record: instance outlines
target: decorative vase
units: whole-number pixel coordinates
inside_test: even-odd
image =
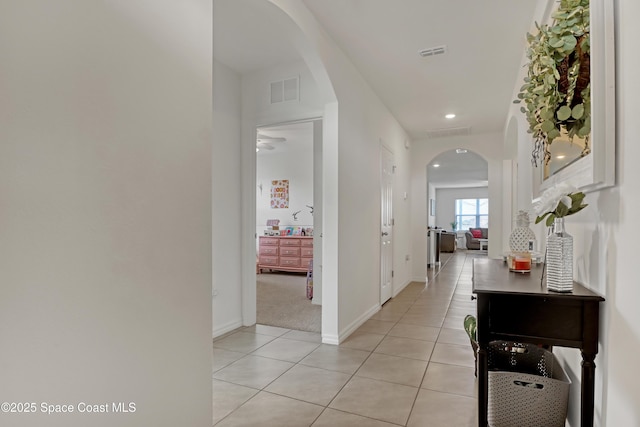
[[[530,242],[535,240],[535,234],[529,227],[530,222],[528,213],[522,210],[517,214],[516,227],[512,231],[509,238],[509,245],[512,253],[532,252],[534,248],[530,247]]]
[[[564,217],[555,219],[551,233],[547,238],[547,254],[546,258],[547,270],[547,289],[551,291],[562,292],[571,292],[573,289],[573,237],[566,232],[564,226]]]

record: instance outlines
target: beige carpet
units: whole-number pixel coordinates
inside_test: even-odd
[[[321,332],[321,306],[312,304],[310,300],[306,298],[306,275],[302,274],[277,272],[279,273],[263,273],[257,275],[257,323],[260,324],[310,332]]]

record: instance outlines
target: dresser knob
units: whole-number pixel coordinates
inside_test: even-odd
[[[471,298],[471,300],[475,300],[478,298],[472,295]]]

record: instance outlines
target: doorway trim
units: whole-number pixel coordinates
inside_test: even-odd
[[[293,125],[299,123],[312,123],[313,129],[313,217],[314,239],[314,286],[320,290],[317,301],[314,294],[314,304],[318,304],[322,297],[322,255],[323,247],[321,239],[323,230],[322,221],[323,208],[322,203],[322,158],[323,136],[322,130],[323,122],[323,116],[314,116],[314,117],[257,125],[253,129],[253,137],[250,152],[252,159],[252,166],[250,170],[251,188],[250,194],[251,200],[251,209],[248,202],[244,214],[244,224],[252,224],[243,227],[244,233],[252,234],[253,247],[243,249],[243,263],[242,310],[243,325],[250,326],[256,323],[257,305],[256,301],[257,295],[256,283],[257,281],[255,263],[256,251],[258,236],[257,229],[258,225],[256,216],[257,210],[256,202],[257,192],[257,155],[255,149],[258,129],[279,126]],[[322,318],[325,314],[325,306],[322,305]],[[248,185],[243,185],[244,190],[248,190]],[[247,218],[247,210],[252,218]],[[250,262],[252,267],[248,267]]]

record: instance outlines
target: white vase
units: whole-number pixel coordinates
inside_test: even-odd
[[[560,292],[571,292],[573,289],[573,237],[566,232],[564,226],[564,218],[556,218],[554,222],[552,231],[547,238],[547,253],[546,257],[547,279],[547,289],[551,291]]]
[[[509,238],[509,244],[511,252],[517,253],[528,252],[534,250],[530,246],[530,242],[536,240],[534,232],[529,227],[530,222],[528,213],[524,211],[519,211],[516,222],[516,226],[512,231]]]

